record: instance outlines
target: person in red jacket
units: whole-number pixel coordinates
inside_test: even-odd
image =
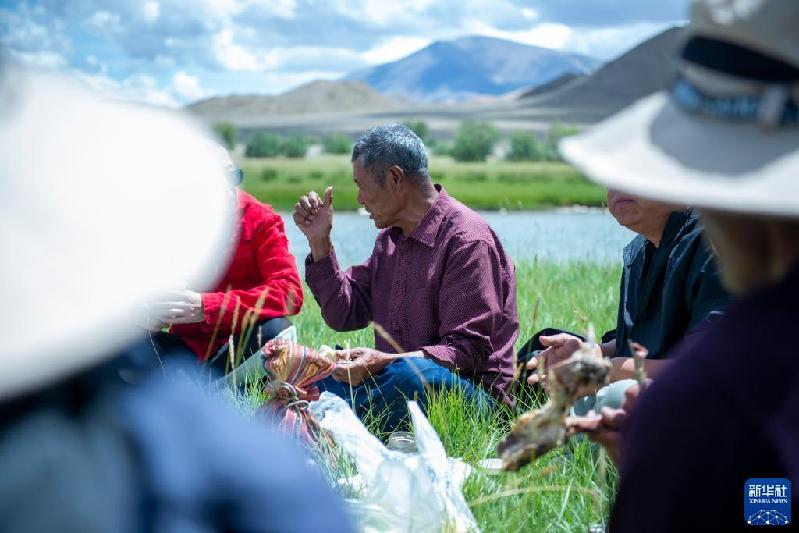
[[[258,351],[261,345],[292,324],[284,317],[299,313],[303,302],[303,290],[295,260],[290,251],[282,217],[270,206],[261,202],[237,187],[236,191],[239,220],[235,247],[231,249],[229,263],[226,271],[212,292],[200,293],[189,290],[173,290],[166,301],[152,305],[160,310],[160,317],[151,329],[159,329],[152,337],[157,352],[181,344],[188,346],[198,359],[220,372],[226,372]],[[225,149],[217,145],[220,161],[239,184],[244,173],[236,167]],[[231,336],[234,350],[232,357],[229,349]],[[168,333],[159,330],[168,326]]]

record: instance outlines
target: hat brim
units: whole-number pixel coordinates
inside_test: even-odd
[[[766,129],[753,123],[735,122],[691,114],[679,108],[665,92],[658,92],[640,101],[579,135],[562,140],[560,146],[561,156],[591,179],[605,186],[652,199],[726,211],[792,217],[799,215],[799,128]]]
[[[0,303],[3,307],[0,329],[3,345],[0,351],[0,398],[38,386],[110,356],[146,330],[139,326],[145,303],[172,289],[185,286],[199,290],[209,289],[226,260],[225,251],[234,220],[230,183],[209,147],[210,135],[177,114],[147,107],[101,100],[61,79],[11,70],[0,92],[0,100],[15,102],[0,117],[0,247],[5,258],[0,263]]]

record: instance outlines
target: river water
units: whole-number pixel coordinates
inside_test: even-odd
[[[621,263],[622,248],[633,238],[634,233],[620,226],[606,209],[564,209],[560,210],[527,212],[484,212],[480,213],[493,228],[508,253],[517,262],[536,258],[550,261],[584,261],[600,263]],[[366,261],[371,252],[378,232],[370,218],[354,213],[335,213],[332,238],[340,264],[344,268]],[[299,268],[303,271],[304,259],[309,251],[307,241],[293,222],[289,214],[283,213],[288,237]]]

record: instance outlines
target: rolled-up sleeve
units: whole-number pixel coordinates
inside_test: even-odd
[[[329,255],[314,262],[310,254],[306,260],[306,281],[321,310],[321,314],[328,326],[337,331],[351,331],[365,328],[372,319],[371,288],[371,272],[374,255],[366,263],[351,268],[344,272],[340,269],[334,249]]]
[[[440,289],[439,300],[439,315],[440,319],[439,334],[441,339],[438,344],[421,347],[425,354],[447,368],[469,371],[484,369],[493,350],[492,340],[502,320],[503,296],[502,268],[495,248],[484,241],[473,241],[457,244],[449,258]]]

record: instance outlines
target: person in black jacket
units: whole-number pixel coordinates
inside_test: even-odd
[[[604,444],[619,463],[620,480],[607,530],[615,532],[754,531],[753,526],[789,526],[776,529],[795,530],[799,491],[799,358],[791,332],[799,320],[799,114],[796,88],[799,83],[799,3],[785,0],[737,1],[694,0],[677,58],[678,74],[672,87],[649,96],[578,136],[561,142],[561,154],[593,181],[644,197],[695,206],[715,252],[725,287],[735,296],[723,315],[705,330],[674,347],[670,365],[636,395],[632,388],[622,410],[603,409],[599,416],[569,422]]]
[[[629,344],[635,341],[649,352],[642,364],[647,375],[653,379],[669,364],[668,351],[682,340],[701,331],[721,315],[728,300],[728,294],[721,284],[717,266],[710,247],[703,241],[701,224],[694,210],[678,205],[649,200],[610,189],[607,195],[608,209],[620,224],[638,234],[624,249],[616,330],[606,333],[600,346],[604,355],[611,359],[610,387],[598,391],[596,398],[590,397],[577,403],[576,410],[579,414],[605,406],[620,407],[625,391],[633,382],[635,368]],[[528,384],[540,381],[536,371],[539,358],[544,358],[546,368],[570,356],[583,342],[582,338],[570,333],[547,330],[533,338],[520,352],[520,360],[528,359]],[[536,354],[530,353],[537,349],[542,350]]]

